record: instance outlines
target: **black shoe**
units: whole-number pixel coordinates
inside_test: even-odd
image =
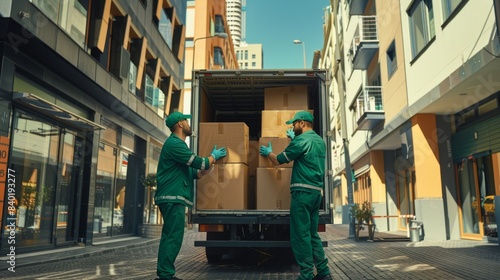
[[[153,280],[183,280],[179,278],[178,278],[174,276],[173,277],[166,279],[168,278],[156,278]]]
[[[330,274],[322,276],[318,275],[315,275],[313,279],[314,280],[333,280],[333,279]]]

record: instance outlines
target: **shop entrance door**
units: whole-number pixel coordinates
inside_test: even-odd
[[[58,174],[60,183],[56,193],[56,209],[57,213],[56,228],[56,244],[59,245],[74,241],[76,237],[78,221],[77,220],[80,203],[79,199],[81,190],[82,175],[83,139],[71,132],[64,130],[61,136],[61,154],[59,158],[59,170]]]
[[[74,242],[78,215],[77,213],[80,202],[77,193],[81,188],[81,177],[83,140],[75,133],[32,114],[17,110],[15,114],[12,136],[12,152],[8,167],[16,172],[16,233],[16,247],[22,250],[35,247],[52,247],[58,244]]]
[[[480,218],[481,213],[480,210],[480,193],[478,184],[477,163],[475,158],[468,158],[459,163],[456,163],[458,188],[459,193],[461,236],[465,238],[474,239],[482,239],[483,232],[481,219]]]

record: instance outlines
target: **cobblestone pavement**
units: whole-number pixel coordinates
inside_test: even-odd
[[[358,242],[348,238],[348,225],[328,225],[326,233],[322,233],[322,239],[330,245],[325,249],[333,279],[499,279],[500,271],[500,248],[498,243],[489,243],[485,241],[467,241],[463,240],[445,241],[426,241],[411,243],[405,236],[377,233],[372,243],[362,237]],[[158,243],[158,239],[128,238],[123,241],[95,246],[57,250],[50,254],[18,256],[15,273],[7,271],[6,256],[0,256],[0,279],[155,279],[156,258]],[[176,263],[178,278],[188,279],[297,279],[299,270],[290,251],[279,252],[244,249],[225,256],[223,262],[216,265],[207,263],[203,248],[193,246],[194,240],[203,240],[206,234],[186,229],[184,243]]]

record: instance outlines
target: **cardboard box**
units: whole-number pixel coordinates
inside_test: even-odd
[[[244,164],[215,164],[211,172],[198,180],[197,191],[197,209],[224,209],[239,210],[248,209],[248,166]]]
[[[261,137],[259,140],[259,145],[268,146],[268,145],[270,141],[272,146],[274,154],[278,154],[284,151],[284,149],[288,146],[292,139],[288,138],[268,137]],[[258,168],[259,167],[274,167],[270,159],[267,157],[262,156],[259,154]],[[293,167],[293,160],[292,162],[285,164],[280,165],[275,167]]]
[[[249,143],[249,128],[244,122],[239,122],[221,123],[223,122],[205,123],[201,122],[199,127],[199,131],[198,135],[199,139],[199,156],[209,156],[215,144],[218,148],[225,147],[227,151],[227,155],[215,162],[219,164],[226,163],[243,163],[248,165]]]
[[[262,110],[262,116],[261,137],[275,137],[286,138],[286,131],[288,128],[292,128],[292,125],[286,125],[285,122],[293,118],[296,113],[302,110]],[[312,113],[313,113],[313,110],[307,110]]]
[[[260,150],[259,141],[251,140],[253,141],[249,141],[248,165],[249,167],[249,176],[256,176],[256,169],[259,165],[260,157]]]
[[[279,209],[286,210],[290,208],[291,197],[290,192],[290,187],[292,168],[257,168],[256,203],[256,210],[272,210]]]
[[[282,87],[278,87],[266,88],[264,91],[264,110],[308,110],[308,93],[306,85],[298,85],[296,86]]]

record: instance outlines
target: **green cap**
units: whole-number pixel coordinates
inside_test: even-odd
[[[301,120],[310,122],[312,123],[314,119],[313,115],[310,112],[306,111],[300,111],[295,114],[294,118],[286,122],[286,124],[291,124],[296,121],[301,121]]]
[[[176,124],[180,121],[184,119],[190,119],[191,117],[191,115],[186,115],[179,112],[173,112],[167,117],[165,122],[168,128],[170,129]]]

